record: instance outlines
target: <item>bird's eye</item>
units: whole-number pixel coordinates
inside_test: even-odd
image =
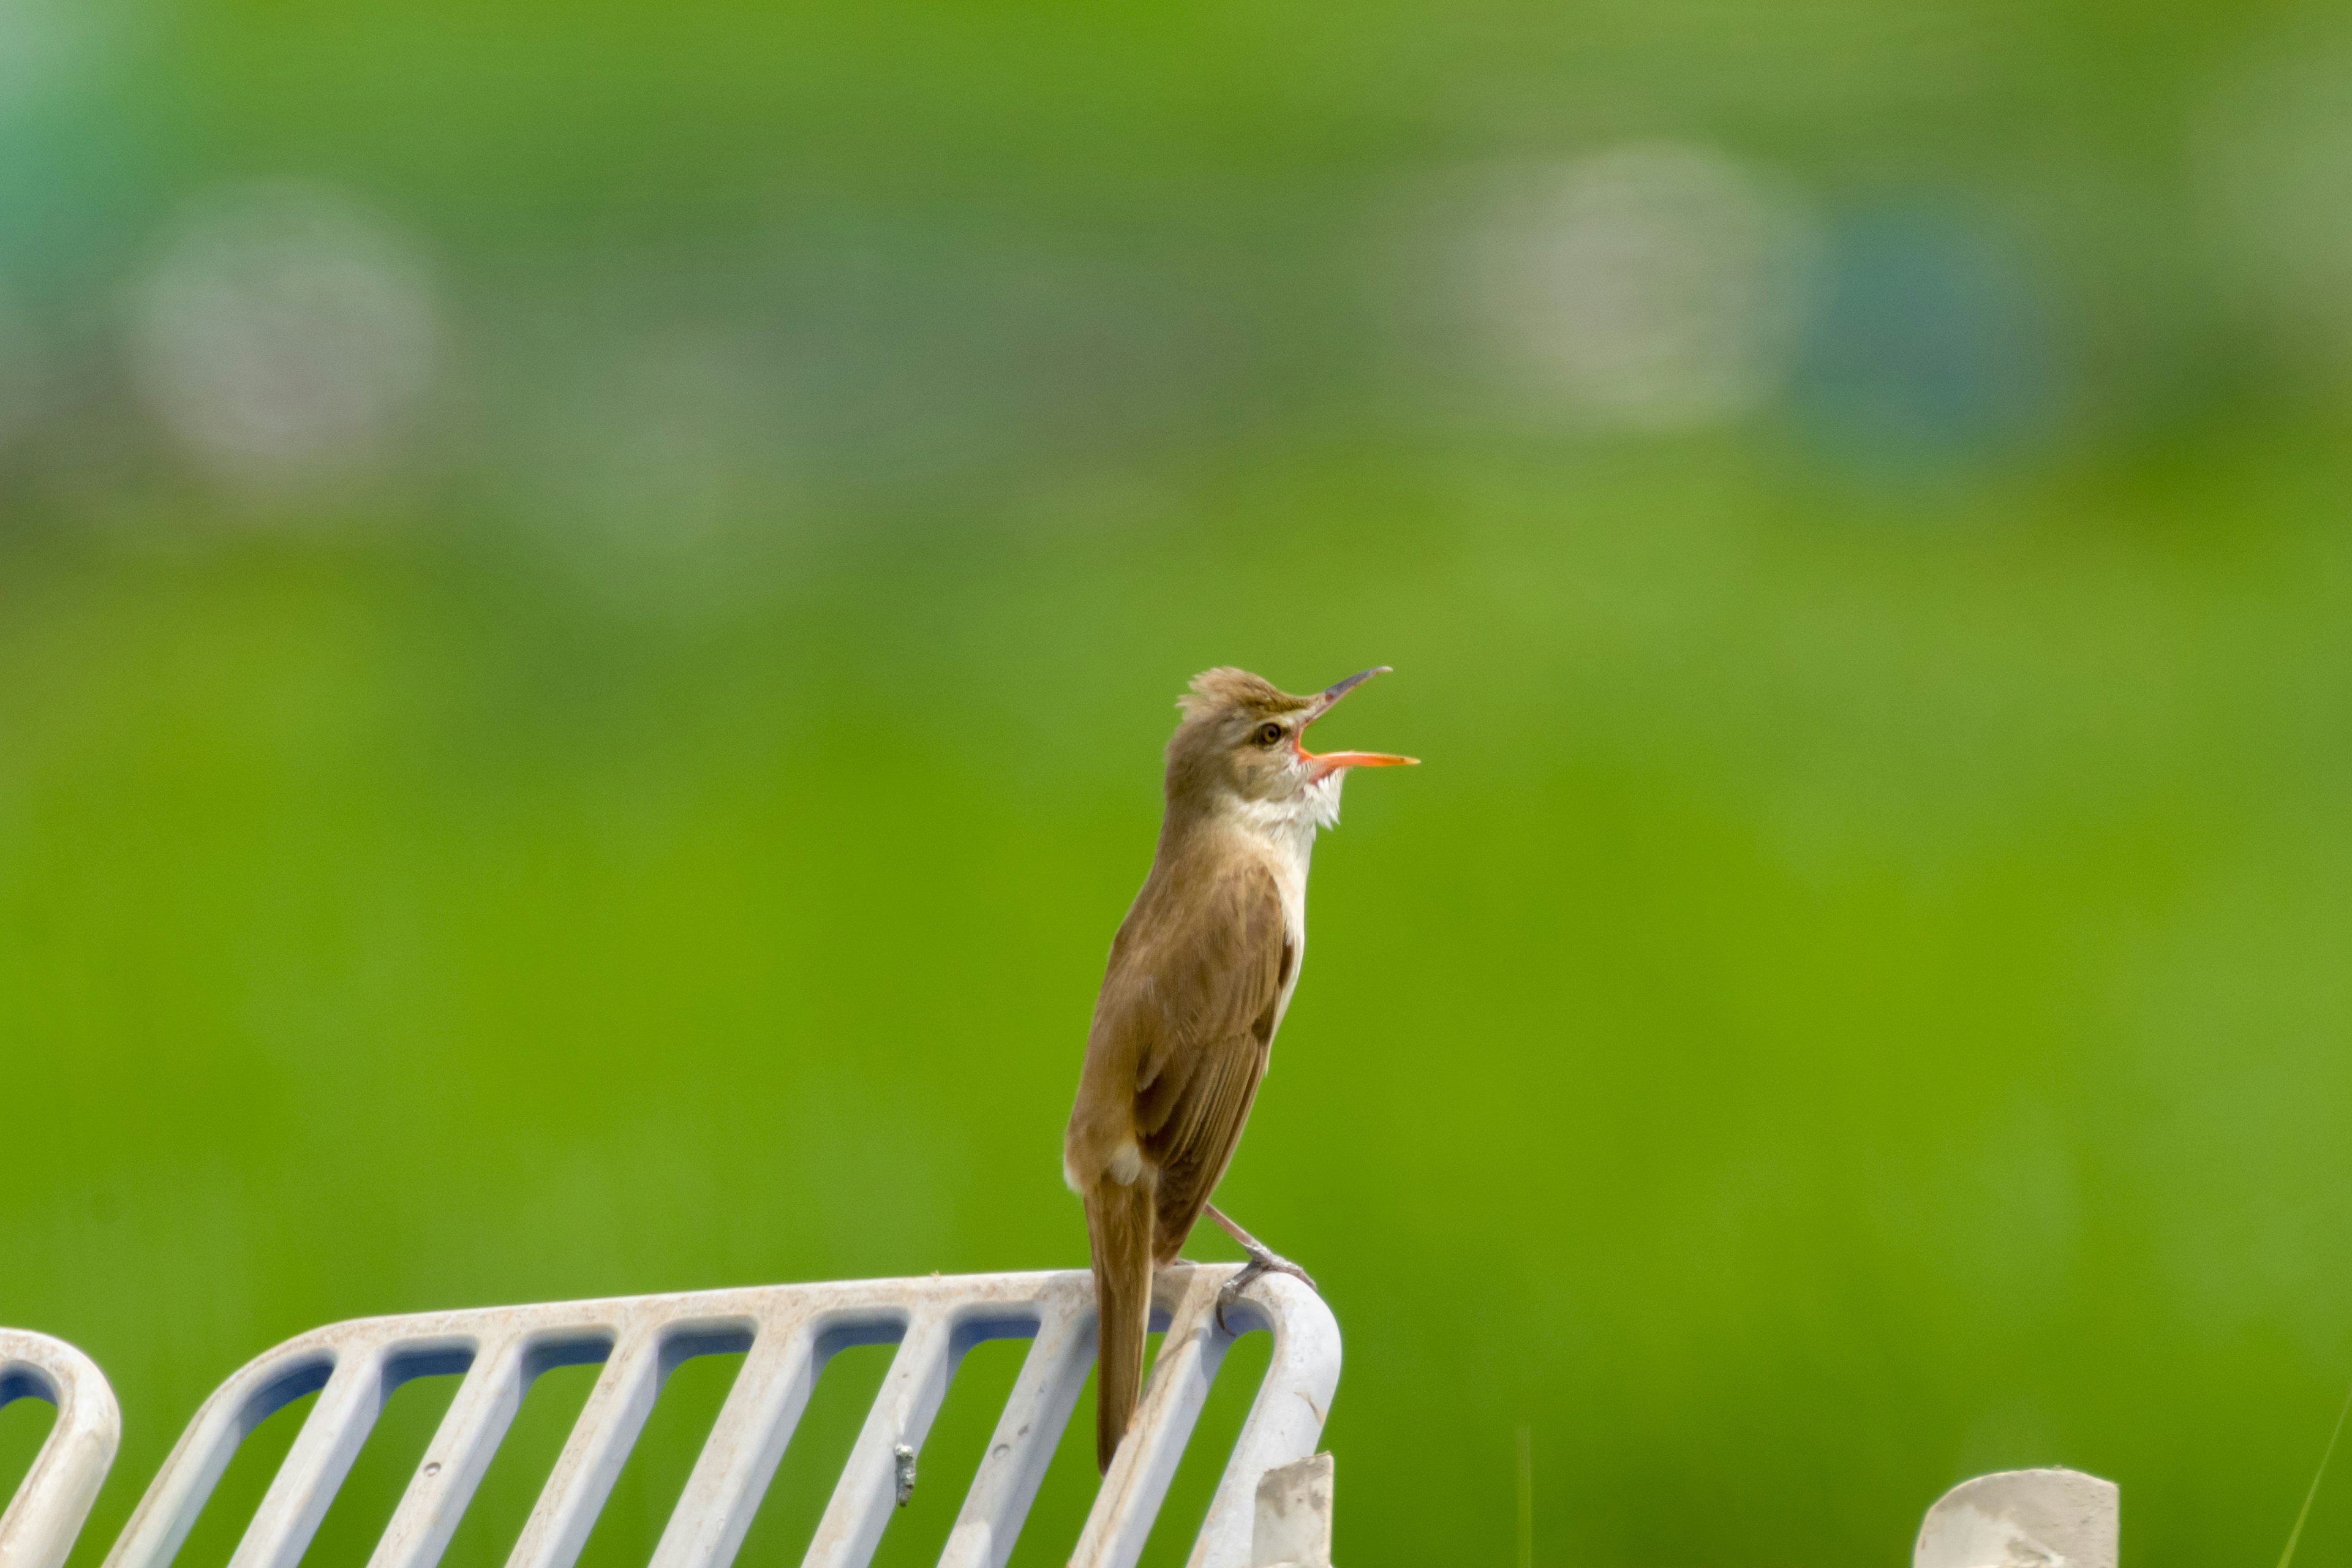
[[[1285,734],[1283,728],[1277,723],[1269,722],[1260,726],[1256,732],[1255,738],[1261,745],[1270,747],[1276,745],[1281,742]]]

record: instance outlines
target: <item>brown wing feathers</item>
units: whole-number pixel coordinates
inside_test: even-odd
[[[1144,944],[1119,943],[1104,990],[1119,1004],[1099,1012],[1089,1052],[1126,1045],[1136,1064],[1133,1125],[1145,1175],[1128,1187],[1105,1177],[1086,1194],[1100,1318],[1097,1425],[1098,1462],[1107,1468],[1139,1398],[1152,1264],[1173,1262],[1233,1155],[1265,1069],[1282,990],[1292,964],[1277,888],[1263,864],[1242,858],[1204,896],[1182,900],[1189,919],[1150,921],[1155,940]]]
[[[1154,1255],[1162,1264],[1174,1259],[1231,1159],[1264,1073],[1286,964],[1286,943],[1278,895],[1270,874],[1256,863],[1244,863],[1207,905],[1209,929],[1160,991],[1174,1015],[1159,1032],[1150,1078],[1139,1074],[1134,1121],[1146,1163],[1159,1171]]]

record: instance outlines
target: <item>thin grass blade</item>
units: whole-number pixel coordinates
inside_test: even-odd
[[[2347,1394],[2320,1462],[2284,1549],[2278,1568],[2289,1568],[2318,1489],[2348,1415],[2352,1415],[2352,1390],[2347,1390]]]

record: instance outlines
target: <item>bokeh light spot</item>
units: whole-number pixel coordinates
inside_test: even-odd
[[[2195,128],[2192,165],[2227,299],[2285,357],[2335,379],[2352,378],[2352,43],[2286,38],[2223,77]]]
[[[181,447],[232,487],[268,489],[337,476],[377,465],[431,383],[438,332],[431,283],[415,245],[391,223],[338,191],[307,184],[265,184],[216,191],[197,204],[171,235],[135,302],[132,349],[134,373],[146,402]]]
[[[1474,312],[1494,363],[1538,405],[1564,403],[1588,421],[1629,428],[1681,429],[1735,419],[1768,400],[1780,382],[1800,325],[1810,244],[1801,207],[1769,181],[1721,153],[1698,146],[1643,144],[1616,149],[1534,174],[1498,182],[1485,222],[1471,235],[1467,271]]]
[[[1958,213],[1926,207],[1863,213],[1833,224],[1822,276],[1822,291],[1798,367],[1798,406],[1817,442],[1848,462],[1883,469],[1975,463],[2023,450],[2052,428],[2064,409],[2059,358],[2050,315],[2022,259]]]

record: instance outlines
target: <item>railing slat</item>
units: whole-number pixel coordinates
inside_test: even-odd
[[[1304,1284],[1286,1275],[1269,1273],[1254,1283],[1227,1313],[1227,1321],[1244,1331],[1264,1327],[1274,1340],[1269,1364],[1227,1463],[1188,1563],[1188,1568],[1239,1568],[1252,1560],[1259,1483],[1266,1474],[1315,1455],[1339,1381],[1342,1356],[1338,1325],[1325,1302]]]
[[[1070,1562],[1071,1568],[1131,1568],[1139,1556],[1231,1338],[1217,1328],[1213,1312],[1216,1289],[1231,1270],[1193,1268],[1181,1274],[1165,1270],[1156,1283],[1154,1308],[1170,1311],[1170,1320],[1134,1421],[1104,1479]]]
[[[348,1351],[340,1359],[232,1556],[229,1568],[295,1568],[381,1412],[384,1394],[383,1349],[372,1345]]]
[[[1085,1384],[1096,1351],[1096,1320],[1089,1307],[1066,1304],[1046,1312],[971,1484],[940,1562],[940,1568],[1003,1568]]]
[[[509,1337],[482,1345],[409,1482],[404,1495],[369,1561],[369,1568],[435,1568],[516,1414],[525,1393],[525,1344],[520,1338]]]
[[[321,1332],[277,1347],[247,1365],[207,1397],[172,1450],[106,1559],[104,1568],[160,1568],[173,1560],[244,1438],[262,1418],[291,1399],[323,1384],[337,1353]]]
[[[814,1335],[805,1323],[790,1321],[764,1326],[740,1370],[653,1555],[651,1568],[725,1568],[738,1551],[812,1394],[815,1378]]]
[[[120,1411],[106,1380],[87,1356],[65,1342],[28,1331],[0,1330],[0,1405],[20,1397],[42,1398],[57,1407],[52,1428],[0,1519],[0,1568],[60,1568],[115,1458],[121,1433]]]
[[[614,1346],[509,1558],[507,1568],[572,1568],[659,1394],[662,1371],[657,1322],[639,1321],[616,1336]]]
[[[952,1371],[950,1350],[954,1325],[949,1313],[934,1310],[918,1315],[909,1325],[847,1460],[803,1561],[803,1568],[865,1568],[879,1542],[897,1501],[897,1447],[901,1444],[919,1452],[943,1397]]]

